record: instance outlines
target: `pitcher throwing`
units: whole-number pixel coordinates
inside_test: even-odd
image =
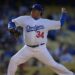
[[[31,58],[33,57],[37,59],[50,68],[56,73],[59,75],[73,75],[73,73],[67,69],[62,65],[54,61],[54,60],[51,55],[48,51],[46,47],[47,40],[47,36],[48,30],[57,30],[61,28],[61,26],[63,26],[65,21],[66,15],[65,11],[62,8],[61,19],[59,21],[51,20],[46,19],[42,18],[43,12],[43,7],[39,4],[35,4],[32,6],[31,15],[29,16],[21,16],[17,18],[13,19],[12,20],[12,21],[8,23],[8,29],[12,31],[13,29],[15,34],[15,31],[17,31],[16,27],[19,26],[23,27],[23,36],[25,40],[25,44],[23,48],[16,53],[11,59],[8,67],[7,75],[15,75],[15,73],[17,69],[18,65],[19,65],[26,62]]]

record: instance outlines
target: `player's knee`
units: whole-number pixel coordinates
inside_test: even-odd
[[[15,56],[11,57],[10,62],[12,64],[17,64],[17,61],[15,57],[13,57]]]
[[[54,68],[58,66],[58,63],[54,62],[52,63],[50,63],[47,65]]]

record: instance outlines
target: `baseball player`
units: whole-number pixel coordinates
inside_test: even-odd
[[[13,19],[12,20],[12,21],[8,23],[8,29],[12,31],[12,29],[15,34],[16,30],[18,32],[16,27],[19,26],[23,27],[23,36],[25,40],[25,44],[23,48],[16,53],[11,59],[8,67],[7,75],[15,75],[15,73],[17,69],[18,65],[19,65],[26,62],[31,58],[33,57],[37,59],[50,68],[56,73],[59,75],[73,75],[73,73],[67,69],[62,65],[54,61],[54,60],[51,55],[48,51],[46,47],[47,40],[47,36],[48,30],[57,30],[61,28],[61,26],[63,26],[65,21],[66,15],[63,9],[62,10],[62,15],[60,20],[59,21],[51,20],[46,19],[42,18],[43,11],[43,7],[39,4],[35,4],[32,6],[31,15],[29,16],[21,16],[17,18]]]

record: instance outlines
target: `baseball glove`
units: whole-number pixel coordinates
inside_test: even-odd
[[[17,27],[16,31],[15,29],[9,29],[9,31],[11,34],[12,35],[17,38],[22,34],[22,28],[18,27]]]

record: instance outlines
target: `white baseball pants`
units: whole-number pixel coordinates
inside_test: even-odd
[[[15,73],[17,69],[18,65],[19,65],[26,62],[31,58],[33,57],[36,58],[44,64],[48,66],[50,68],[56,73],[59,75],[73,75],[73,73],[67,69],[62,65],[57,63],[58,62],[55,62],[51,55],[48,51],[46,47],[46,45],[40,45],[39,47],[33,48],[29,47],[25,45],[22,49],[15,54],[11,59],[8,67],[7,75],[15,75]]]

